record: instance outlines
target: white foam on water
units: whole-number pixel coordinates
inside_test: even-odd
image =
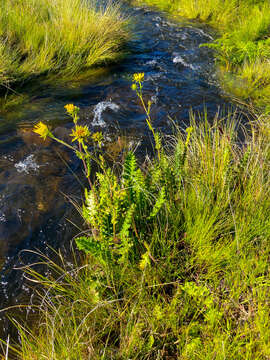
[[[191,69],[194,71],[198,69],[198,67],[197,67],[192,64],[187,63],[183,58],[182,56],[178,55],[176,55],[173,59],[173,63],[181,63],[182,65]]]
[[[157,103],[158,99],[159,98],[155,95],[151,96],[151,102],[155,104]]]
[[[112,138],[110,136],[106,135],[104,137],[107,142],[111,142],[112,140]]]
[[[6,216],[1,210],[0,212],[0,222],[6,222],[7,221]]]
[[[109,101],[104,101],[100,102],[95,106],[93,110],[94,116],[92,123],[92,126],[106,127],[106,124],[102,117],[102,113],[107,109],[108,109],[112,110],[116,112],[119,110],[119,106],[116,104]]]
[[[31,154],[22,161],[19,162],[14,165],[18,172],[20,173],[24,173],[28,174],[32,171],[34,171],[34,172],[38,170],[40,166],[35,162],[33,154]]]
[[[157,64],[157,60],[153,59],[154,60],[147,61],[145,65],[153,66]]]

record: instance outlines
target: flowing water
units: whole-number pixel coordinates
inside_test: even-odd
[[[37,121],[47,122],[59,137],[67,139],[72,120],[65,114],[64,105],[72,102],[81,108],[81,122],[88,125],[92,131],[102,130],[111,141],[110,151],[117,154],[117,146],[121,141],[130,146],[139,146],[138,151],[143,150],[148,138],[144,113],[131,87],[132,73],[144,71],[146,80],[144,90],[145,97],[152,100],[152,116],[155,128],[159,128],[165,133],[170,131],[172,119],[184,127],[188,122],[190,107],[195,111],[203,112],[206,107],[209,117],[228,104],[222,94],[215,77],[213,55],[209,49],[200,45],[213,40],[209,29],[201,25],[180,20],[168,19],[165,15],[147,8],[125,8],[123,9],[131,17],[135,36],[128,44],[128,55],[121,63],[99,71],[76,81],[57,82],[53,81],[41,84],[29,85],[19,91],[23,96],[27,95],[28,101],[0,114],[0,308],[20,302],[24,297],[29,298],[31,291],[25,282],[21,271],[13,269],[23,264],[34,262],[35,256],[23,249],[39,249],[50,257],[50,246],[64,249],[78,230],[71,222],[80,226],[80,220],[74,208],[63,194],[67,194],[80,203],[83,183],[80,163],[73,154],[57,144],[49,141],[44,142],[30,130]],[[2,315],[0,326],[0,331],[5,329],[8,323]]]

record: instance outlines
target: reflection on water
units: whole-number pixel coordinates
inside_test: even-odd
[[[1,290],[0,307],[16,303],[25,295],[29,296],[29,289],[24,283],[21,271],[11,270],[22,262],[30,262],[35,259],[29,255],[22,255],[23,259],[18,256],[20,250],[37,248],[49,254],[49,246],[60,247],[69,243],[71,237],[79,231],[66,220],[72,220],[77,213],[63,195],[68,194],[81,201],[82,180],[80,163],[71,152],[49,140],[45,142],[31,131],[32,125],[38,121],[46,122],[60,138],[69,141],[69,130],[72,125],[70,118],[64,113],[64,104],[74,103],[81,108],[81,122],[88,125],[92,130],[102,129],[108,139],[117,139],[106,147],[112,156],[120,156],[123,144],[130,143],[130,137],[134,138],[134,143],[128,146],[140,145],[141,150],[148,139],[144,113],[135,94],[130,88],[132,73],[144,71],[146,80],[144,91],[146,99],[152,99],[152,116],[155,126],[166,132],[171,127],[169,117],[183,125],[187,123],[190,109],[202,112],[206,106],[209,115],[214,115],[219,107],[223,107],[225,102],[216,83],[211,51],[199,45],[212,39],[206,28],[199,25],[167,20],[163,15],[145,8],[125,9],[135,19],[134,30],[137,35],[128,45],[129,55],[120,65],[116,65],[73,82],[48,82],[44,85],[35,83],[19,91],[26,93],[30,102],[10,107],[0,114],[0,236]],[[125,137],[118,136],[121,131],[126,133]],[[80,227],[79,219],[75,220]]]

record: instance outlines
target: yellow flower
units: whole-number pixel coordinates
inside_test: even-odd
[[[78,112],[79,111],[79,107],[78,107],[73,104],[68,104],[64,106],[66,107],[65,108],[68,114],[73,115],[73,114]]]
[[[101,132],[97,132],[93,134],[92,133],[92,138],[96,143],[97,141],[100,147],[103,140],[103,134]]]
[[[144,73],[135,73],[133,76],[133,81],[140,83],[144,81]]]
[[[135,91],[137,90],[137,86],[134,82],[131,87],[132,90]]]
[[[89,130],[87,126],[81,126],[79,125],[74,128],[76,129],[72,129],[72,134],[71,132],[70,136],[73,137],[72,142],[76,141],[77,139],[80,143],[84,138],[86,138],[90,136],[90,134]]]
[[[49,129],[48,129],[47,125],[42,122],[40,122],[36,125],[35,126],[33,131],[38,134],[45,140],[46,138],[50,133]]]

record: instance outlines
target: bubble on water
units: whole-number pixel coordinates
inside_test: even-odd
[[[198,67],[193,65],[194,64],[190,64],[185,61],[182,56],[178,55],[176,55],[173,59],[173,63],[179,63],[186,67],[187,67],[194,71],[198,69]]]
[[[7,160],[13,162],[14,160],[12,156],[8,154],[9,155],[4,155],[3,154],[2,159]]]
[[[28,174],[32,171],[36,172],[39,168],[40,167],[35,161],[33,153],[23,160],[19,162],[14,165],[18,172],[20,173],[24,173]]]
[[[112,110],[116,112],[119,110],[119,106],[116,104],[109,101],[104,101],[100,102],[93,108],[94,118],[92,122],[92,126],[106,127],[106,124],[102,117],[102,113],[107,109],[108,109]]]

